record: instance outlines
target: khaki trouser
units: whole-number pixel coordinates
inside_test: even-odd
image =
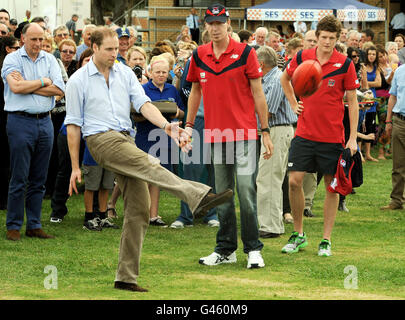
[[[149,222],[150,198],[147,183],[153,184],[179,198],[188,204],[193,213],[203,198],[207,195],[211,188],[201,183],[181,179],[160,165],[158,160],[137,148],[132,137],[126,134],[112,130],[107,132],[93,135],[86,138],[87,145],[92,156],[100,166],[115,173],[119,187],[122,193],[124,201],[124,219],[120,247],[118,267],[115,280],[130,283],[136,283],[136,279],[139,274],[140,257],[143,242]]]
[[[311,209],[312,207],[313,201],[317,188],[317,173],[309,173],[307,172],[304,177],[303,182],[303,188],[305,199],[305,209]]]
[[[393,119],[392,142],[393,165],[392,174],[392,191],[390,196],[391,198],[391,204],[395,206],[403,206],[405,203],[405,120],[400,119],[394,115]]]
[[[283,195],[282,186],[287,168],[288,158],[288,153],[291,142],[294,135],[294,130],[292,126],[278,126],[270,128],[270,136],[274,146],[274,153],[270,159],[266,160],[261,156],[259,162],[259,167],[257,179],[257,210],[258,220],[260,227],[260,231],[280,234],[284,234],[283,211]],[[262,152],[265,150],[262,143]]]

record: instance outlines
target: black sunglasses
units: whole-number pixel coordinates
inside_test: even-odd
[[[9,33],[7,32],[2,30],[1,33],[3,35],[7,35]]]
[[[360,56],[356,55],[352,55],[352,58],[358,58]]]
[[[67,53],[71,54],[75,54],[75,52],[70,50],[62,50],[61,52],[66,54]]]

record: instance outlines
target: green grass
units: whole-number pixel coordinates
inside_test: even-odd
[[[357,194],[348,196],[347,201],[350,213],[338,212],[332,239],[333,256],[329,258],[317,257],[317,245],[321,239],[323,223],[322,211],[324,192],[323,183],[316,193],[314,208],[315,218],[305,218],[304,222],[309,244],[304,251],[291,255],[281,254],[281,248],[286,243],[293,225],[286,225],[286,234],[280,238],[262,240],[265,246],[262,252],[266,265],[264,269],[246,270],[246,256],[243,252],[241,240],[237,254],[238,260],[236,264],[207,267],[198,264],[198,259],[211,253],[215,245],[216,229],[210,228],[197,219],[194,228],[177,229],[149,227],[142,254],[141,273],[138,281],[141,286],[148,288],[151,292],[139,294],[113,289],[121,230],[104,230],[99,233],[82,230],[83,214],[83,195],[74,196],[68,201],[69,214],[61,225],[54,225],[49,222],[50,200],[44,200],[42,218],[44,230],[57,238],[49,240],[33,239],[23,236],[20,242],[5,241],[5,211],[0,212],[1,237],[0,242],[0,299],[125,299],[148,300],[173,299],[177,300],[216,299],[224,300],[289,299],[405,299],[405,274],[403,270],[405,251],[401,246],[405,241],[405,211],[380,211],[379,207],[388,203],[391,189],[391,176],[392,160],[375,163],[366,163],[364,167],[364,185],[356,190]],[[172,223],[180,212],[179,201],[166,193],[161,193],[160,214],[166,222]],[[44,268],[48,265],[56,266],[58,273],[58,288],[53,290],[44,289]],[[358,274],[358,289],[345,289],[344,282],[349,275],[344,272],[346,266],[356,266]],[[117,203],[118,225],[122,226],[122,199]]]

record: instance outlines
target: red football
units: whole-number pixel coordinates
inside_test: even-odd
[[[306,60],[299,65],[294,72],[292,78],[292,85],[294,89],[296,96],[301,97],[307,97],[313,94],[320,88],[322,81],[322,71],[321,66],[318,61],[312,60]]]

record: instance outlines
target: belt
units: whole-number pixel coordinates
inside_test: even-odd
[[[289,126],[288,127],[293,125],[291,124],[275,124],[270,126],[271,127],[285,126]]]
[[[394,115],[395,116],[399,118],[400,119],[405,121],[405,116],[404,116],[399,113],[393,113]]]
[[[32,118],[41,119],[46,117],[50,115],[50,114],[49,110],[48,112],[34,114],[22,111],[16,111],[12,112],[8,112],[11,114],[15,114],[23,116]]]

